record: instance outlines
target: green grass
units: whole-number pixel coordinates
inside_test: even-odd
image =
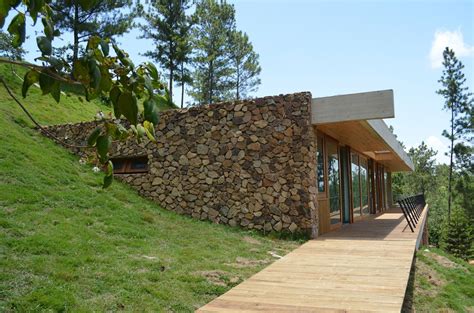
[[[206,303],[262,268],[266,265],[252,260],[274,261],[268,251],[284,254],[297,246],[299,242],[266,237],[251,232],[194,220],[162,209],[156,204],[142,198],[125,185],[116,181],[108,191],[100,189],[102,175],[93,173],[89,166],[80,165],[77,158],[32,129],[31,124],[1,86],[0,88],[0,311],[75,311],[164,311],[189,312]],[[92,119],[98,110],[108,110],[97,102],[90,104],[79,102],[75,96],[62,96],[61,104],[56,104],[50,96],[41,96],[37,87],[31,87],[30,95],[23,101],[33,115],[43,124],[73,122]],[[0,67],[0,73],[6,77],[18,95],[21,81],[9,73],[8,68]]]
[[[415,264],[412,270],[411,277],[407,294],[405,311],[410,311],[410,307],[417,312],[474,312],[474,267],[466,262],[435,248],[423,248],[417,252]]]

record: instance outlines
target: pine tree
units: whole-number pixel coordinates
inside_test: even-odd
[[[203,0],[197,4],[195,14],[196,25],[193,29],[193,42],[194,52],[193,63],[194,67],[193,78],[193,88],[191,94],[197,104],[201,105],[203,104],[217,102],[231,98],[232,84],[230,78],[233,72],[233,68],[229,61],[229,36],[235,29],[235,10],[233,6],[222,0],[218,2],[215,0]]]
[[[159,0],[151,2],[146,11],[142,6],[141,11],[146,23],[139,26],[143,33],[140,38],[152,39],[155,46],[154,50],[145,52],[144,55],[149,57],[158,62],[163,68],[167,70],[167,75],[169,82],[169,92],[171,100],[173,96],[173,86],[175,81],[179,82],[182,88],[182,99],[184,95],[185,84],[189,82],[189,70],[187,70],[186,65],[189,61],[191,50],[191,46],[189,38],[190,28],[192,24],[190,18],[186,15],[186,11],[190,6],[190,0]],[[183,107],[183,98],[181,104]]]
[[[121,35],[129,31],[132,25],[133,14],[124,12],[125,9],[130,9],[132,4],[132,0],[103,0],[89,1],[69,0],[55,0],[50,4],[53,11],[52,19],[56,28],[64,32],[71,32],[73,35],[73,42],[65,46],[58,49],[56,54],[61,55],[68,54],[68,58],[74,62],[77,60],[81,46],[92,35],[97,35],[103,38],[113,38]],[[72,55],[67,52],[72,50]]]
[[[247,97],[248,93],[256,90],[261,82],[260,78],[258,77],[261,71],[258,54],[254,52],[253,47],[247,35],[241,31],[232,31],[229,42],[230,44],[229,51],[229,55],[233,69],[233,73],[231,77],[231,83],[235,92],[235,99],[239,100],[239,99]]]
[[[467,260],[473,257],[472,253],[473,237],[473,232],[472,225],[463,210],[458,209],[453,211],[453,216],[447,223],[444,228],[442,235],[441,247],[448,252],[460,258]]]
[[[415,167],[414,171],[408,174],[408,183],[410,190],[414,193],[421,193],[425,195],[427,192],[431,192],[433,189],[435,181],[434,179],[435,171],[435,157],[437,153],[436,151],[430,148],[423,142],[418,147],[410,149],[408,154],[413,161]]]
[[[446,47],[443,53],[444,63],[443,61],[444,68],[442,76],[439,81],[443,87],[436,92],[443,96],[445,101],[443,108],[451,113],[450,126],[449,131],[444,130],[442,135],[450,140],[450,169],[448,183],[448,222],[451,216],[452,194],[454,161],[455,149],[455,142],[462,138],[469,131],[472,135],[472,115],[468,114],[472,111],[473,100],[471,99],[472,94],[468,92],[468,87],[465,86],[466,80],[465,76],[462,71],[464,66],[456,57],[454,51]],[[470,130],[465,127],[471,125]]]

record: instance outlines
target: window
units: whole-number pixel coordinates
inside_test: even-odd
[[[359,155],[355,153],[351,153],[351,165],[352,187],[352,195],[353,213],[354,217],[359,217],[361,214],[361,199],[360,194],[361,196],[360,187],[360,172],[359,159]]]
[[[115,158],[112,158],[111,160],[114,166],[114,174],[125,174],[144,173],[148,172],[148,158],[145,156],[140,156],[138,157]]]
[[[362,208],[361,213],[363,215],[369,214],[369,200],[368,196],[369,190],[369,185],[368,166],[367,159],[363,157],[360,157],[360,175],[361,197],[361,204]]]
[[[339,223],[341,219],[340,192],[340,171],[338,151],[338,145],[335,141],[327,139],[326,142],[326,146],[328,158],[328,182],[329,198],[330,220],[330,224],[335,224]]]
[[[316,175],[317,179],[318,192],[325,192],[325,172],[324,161],[323,138],[319,136],[317,138],[317,171]]]

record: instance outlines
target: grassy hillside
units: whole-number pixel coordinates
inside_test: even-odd
[[[417,252],[415,263],[413,267],[405,301],[405,307],[404,312],[474,312],[474,267],[466,262],[449,255],[438,249],[432,248],[424,248]]]
[[[0,311],[166,311],[186,312],[192,311],[246,278],[274,260],[269,251],[284,254],[296,246],[298,242],[273,239],[236,229],[194,220],[162,209],[154,203],[143,199],[126,186],[117,182],[105,193],[100,187],[102,175],[93,173],[89,166],[80,165],[77,158],[31,129],[31,124],[0,86]],[[37,88],[31,87],[31,95],[23,102],[42,124],[73,122],[91,119],[99,109],[106,112],[107,108],[98,104],[83,104],[74,97],[66,97],[57,105],[50,96],[41,96]],[[0,73],[7,76],[18,95],[20,80],[9,72],[8,68],[2,67]]]

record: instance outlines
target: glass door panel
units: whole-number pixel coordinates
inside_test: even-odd
[[[362,215],[361,212],[361,208],[360,175],[359,157],[357,153],[352,153],[351,156],[351,165],[352,187],[352,195],[353,215],[354,217],[358,217]]]
[[[341,222],[341,213],[340,186],[340,169],[338,148],[338,144],[334,141],[327,138],[326,142],[328,169],[328,182],[329,198],[330,224],[332,225],[337,224]]]
[[[360,157],[360,175],[361,197],[361,204],[362,208],[361,212],[363,216],[370,213],[369,204],[369,181],[368,166],[367,159],[362,157]]]

